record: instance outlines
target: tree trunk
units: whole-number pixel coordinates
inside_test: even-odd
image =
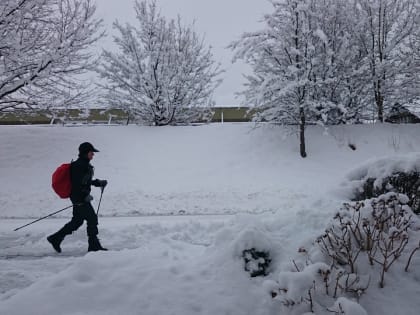
[[[381,81],[377,82],[377,90],[375,94],[375,102],[377,107],[378,117],[378,121],[382,123],[384,122],[384,107],[383,109],[384,102],[384,98],[381,91]]]
[[[302,158],[304,158],[308,155],[306,154],[305,141],[305,113],[303,108],[301,106],[300,111],[300,120],[299,124],[300,130],[300,154]]]
[[[383,98],[381,95],[378,101],[377,100],[378,112],[378,118],[379,122],[383,123],[384,122],[383,105]]]

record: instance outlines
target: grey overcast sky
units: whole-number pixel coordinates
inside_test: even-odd
[[[241,74],[249,72],[249,67],[241,62],[231,63],[233,53],[225,47],[232,41],[240,37],[243,32],[256,30],[262,27],[261,21],[264,14],[270,12],[271,6],[268,0],[156,0],[163,15],[169,18],[174,18],[179,14],[183,22],[187,24],[195,21],[195,29],[199,34],[204,34],[208,44],[212,46],[215,60],[221,63],[226,72],[221,76],[224,80],[221,85],[215,92],[214,99],[218,106],[239,105],[241,100],[235,97],[235,93],[241,91],[244,80]],[[109,36],[100,43],[104,48],[111,50],[115,47],[112,40],[112,23],[116,20],[122,23],[128,22],[134,26],[136,25],[135,14],[133,8],[135,0],[96,0],[98,17],[103,19]]]

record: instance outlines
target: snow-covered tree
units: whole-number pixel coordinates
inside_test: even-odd
[[[420,34],[420,4],[418,0],[354,0],[353,14],[354,20],[352,27],[355,44],[361,49],[366,67],[365,81],[369,89],[366,96],[368,100],[376,105],[377,111],[377,118],[380,122],[384,122],[384,111],[392,106],[395,102],[406,103],[419,96],[420,83],[418,74],[420,70],[419,55],[420,55],[418,42]]]
[[[115,21],[114,26],[119,32],[119,36],[115,36],[115,41],[119,48],[119,53],[104,51],[102,64],[99,70],[100,74],[108,82],[102,86],[107,92],[105,98],[110,105],[124,108],[140,122],[157,125],[165,125],[178,122],[187,122],[199,114],[198,107],[209,107],[212,103],[212,93],[219,83],[216,78],[220,73],[219,66],[214,62],[210,47],[206,47],[204,40],[194,31],[193,26],[186,26],[182,24],[180,18],[176,20],[169,20],[160,14],[156,1],[136,1],[134,6],[138,23],[137,27],[128,24],[124,26]]]
[[[365,87],[361,74],[361,70],[364,66],[359,47],[354,43],[350,26],[353,22],[353,16],[348,12],[352,12],[353,4],[347,0],[326,0],[315,2],[316,18],[312,19],[316,29],[315,34],[320,40],[315,42],[316,57],[316,67],[313,67],[311,79],[314,81],[313,100],[318,103],[317,109],[318,114],[311,120],[316,123],[329,124],[352,123],[361,121],[367,105],[362,103],[362,97]]]
[[[235,58],[242,58],[253,67],[253,74],[248,76],[244,94],[247,103],[262,107],[256,120],[280,122],[289,125],[295,125],[299,126],[300,144],[300,155],[306,158],[305,139],[305,130],[307,123],[326,123],[332,115],[344,111],[339,107],[343,94],[339,88],[345,77],[342,69],[349,60],[342,53],[351,54],[348,50],[350,44],[345,39],[345,35],[340,22],[335,21],[337,12],[333,10],[333,16],[326,18],[324,10],[335,1],[295,0],[272,1],[274,12],[265,16],[266,28],[260,31],[244,34],[241,39],[230,45],[236,52]],[[330,39],[324,31],[323,27],[330,32]],[[344,0],[335,2],[343,4]],[[345,13],[340,13],[339,19]]]
[[[101,20],[95,19],[94,14],[96,9],[91,0],[1,0],[0,6],[0,110],[21,106],[38,107],[64,106],[78,103],[87,96],[86,83],[80,81],[80,75],[89,70],[95,61],[93,53],[87,49],[104,34],[101,31]]]

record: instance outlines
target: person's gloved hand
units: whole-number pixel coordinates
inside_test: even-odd
[[[91,202],[94,198],[92,197],[94,196],[89,195],[85,197],[84,201],[87,203]]]
[[[98,180],[99,184],[100,187],[105,188],[105,185],[106,187],[108,183],[107,180]]]

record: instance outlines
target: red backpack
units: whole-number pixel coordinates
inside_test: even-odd
[[[52,175],[52,187],[59,197],[65,199],[63,198],[68,198],[70,197],[71,189],[71,182],[70,169],[71,163],[64,163],[57,168]]]

